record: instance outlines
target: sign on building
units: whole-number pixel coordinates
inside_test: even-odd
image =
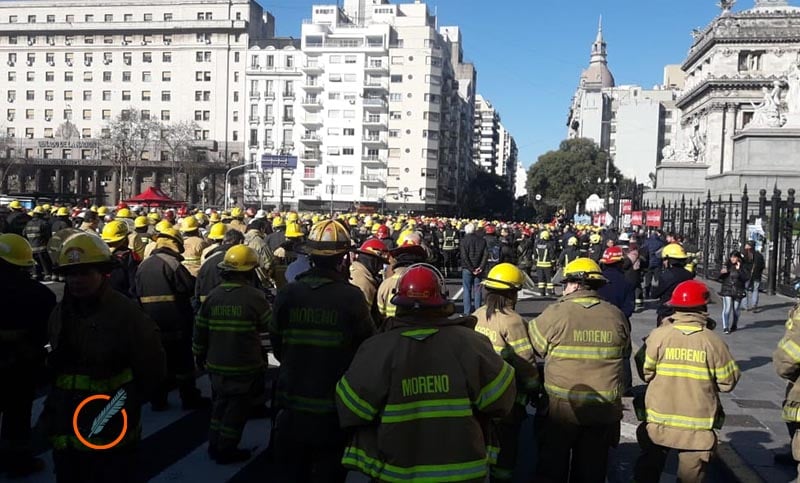
[[[261,158],[261,170],[276,169],[297,169],[298,159],[296,156],[274,155],[264,154]]]

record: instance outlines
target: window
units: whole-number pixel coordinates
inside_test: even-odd
[[[143,16],[143,21],[146,22],[150,22],[153,20],[153,16],[152,13],[144,13]]]
[[[354,73],[345,73],[344,76],[344,81],[347,82],[355,82],[356,80],[356,74]]]
[[[34,118],[34,109],[26,109],[25,119],[28,120],[33,120]]]
[[[287,56],[285,60],[285,66],[288,68],[293,68],[294,66],[294,56]]]
[[[344,110],[343,113],[343,118],[346,119],[354,119],[355,117],[355,111],[353,110]]]
[[[398,120],[402,119],[402,113],[399,111],[390,111],[389,116],[390,120]]]
[[[72,110],[70,109],[65,109],[63,112],[63,119],[66,120],[71,120],[72,118]]]
[[[54,133],[53,128],[45,128],[44,131],[44,137],[52,139],[54,137]]]
[[[283,117],[285,121],[293,121],[294,119],[293,110],[293,106],[289,105],[284,105]]]
[[[12,15],[10,16],[9,17],[9,23],[17,23],[18,21],[18,16],[16,15]]]
[[[15,80],[16,82],[16,72],[10,71],[8,73],[8,81],[14,82]]]
[[[131,91],[122,91],[121,95],[122,97],[122,101],[130,101],[131,99]]]
[[[173,19],[173,14],[171,13],[164,13],[163,18],[164,21],[172,21]]]
[[[425,82],[429,84],[436,85],[441,85],[441,76],[433,75],[426,75],[425,78]]]
[[[171,63],[172,61],[172,53],[170,52],[163,52],[162,55],[162,62],[165,63]]]
[[[104,17],[104,21],[107,22],[113,22],[113,14],[105,14]]]
[[[149,91],[142,91],[141,96],[141,100],[144,101],[150,101],[151,99],[151,92]]]
[[[64,73],[64,81],[67,82],[72,82],[74,78],[74,73],[69,71]]]
[[[91,120],[92,116],[92,111],[88,109],[84,109],[86,110],[83,110],[82,115],[83,120]]]
[[[435,122],[439,122],[440,120],[440,114],[435,112],[426,112],[422,115],[424,120],[429,120]]]
[[[127,22],[132,22],[133,20],[133,14],[124,14],[124,21]]]
[[[102,119],[105,120],[110,120],[111,118],[111,110],[109,110],[105,109],[107,110],[102,110]]]
[[[104,52],[103,57],[103,61],[105,65],[112,63],[113,58],[113,54],[110,52]]]
[[[44,159],[51,159],[53,155],[53,150],[50,148],[46,148],[42,150],[42,155]]]
[[[239,136],[238,135],[238,131],[233,131],[232,134],[232,141],[238,141]]]
[[[92,99],[92,91],[90,90],[87,90],[83,91],[83,100],[86,101],[91,101]]]
[[[341,169],[341,174],[344,175],[353,175],[354,173],[354,168],[351,166],[342,166]],[[345,151],[349,150],[347,149],[349,148],[343,148],[343,154],[347,154]]]
[[[171,82],[171,71],[166,71],[162,72],[162,81],[165,82]]]
[[[34,72],[27,72],[26,75],[26,80],[30,82],[30,81],[34,81],[35,77],[35,76]]]
[[[28,18],[28,23],[36,23],[36,15],[29,15]],[[53,15],[53,22],[55,18]]]
[[[389,138],[399,138],[400,136],[400,130],[392,129],[394,130],[389,130]]]
[[[171,101],[171,91],[162,91],[161,96],[161,98],[162,102],[167,102]]]
[[[112,97],[111,91],[110,91],[107,90],[102,92],[102,100],[105,101],[111,101],[111,95]]]
[[[147,71],[144,71],[143,73],[142,71],[142,82],[151,82],[151,77],[152,79],[151,72]]]
[[[84,43],[87,44],[94,44],[94,36],[90,36],[86,35],[88,36],[84,36]]]
[[[126,65],[131,65],[132,63],[132,53],[130,52],[124,52],[123,55],[123,63]]]
[[[141,119],[145,120],[149,120],[151,118],[150,111],[148,110],[141,110],[140,113]]]
[[[172,34],[164,34],[162,38],[163,43],[166,45],[170,45],[172,42]]]
[[[337,64],[342,63],[342,56],[340,55],[331,55],[329,59],[329,63],[333,64]]]
[[[162,110],[161,112],[161,116],[160,116],[162,121],[169,121],[170,119],[170,111],[168,110]]]
[[[326,169],[326,174],[331,175],[336,175],[338,172],[338,167],[336,166],[327,166]],[[329,150],[330,152],[330,147]]]
[[[27,90],[29,91],[26,91],[26,100],[30,101],[34,101],[35,99],[35,91],[31,90]]]
[[[103,74],[103,82],[111,82],[112,78],[112,73],[109,71],[104,71]]]
[[[343,131],[343,135],[346,136],[354,136],[355,134],[355,129],[353,128],[344,128]]]
[[[89,23],[94,21],[94,15],[92,14],[86,14],[85,17],[85,22]]]
[[[330,75],[329,73],[329,81],[332,82],[340,82],[342,81],[342,77],[341,74],[335,74],[331,73]]]
[[[332,136],[339,136],[340,134],[340,129],[338,128],[328,128],[327,133],[327,135]]]
[[[394,65],[402,65],[404,62],[404,57],[402,56],[392,56],[391,59],[391,63]]]
[[[130,71],[124,71],[122,74],[122,81],[125,82],[131,82],[132,76]]]
[[[105,44],[113,44],[114,40],[112,35],[104,35],[103,42]]]
[[[45,93],[45,100],[48,101],[54,101],[54,91],[50,90],[46,90]]]
[[[354,148],[350,147],[344,147],[346,148],[342,148],[342,155],[354,155]],[[345,173],[344,172],[344,167],[343,169],[343,173],[341,174],[347,174]]]
[[[83,78],[84,82],[92,82],[93,78],[93,74],[91,71],[87,71],[83,73]]]
[[[240,51],[239,53],[238,51],[234,53],[234,61],[235,63],[239,63],[240,61]]]
[[[74,15],[70,14],[69,14],[67,15],[66,15],[65,19],[67,23],[74,23],[75,19],[74,20]]]
[[[152,63],[152,52],[143,52],[142,55],[142,62],[145,63]]]
[[[390,80],[393,83],[402,83],[403,79],[403,76],[401,75],[391,75]]]
[[[72,101],[73,99],[73,92],[69,90],[68,91],[64,91],[64,96],[63,96],[65,101]]]
[[[357,62],[357,56],[353,55],[348,55],[344,57],[344,63],[347,64],[356,64]]]
[[[81,159],[83,160],[87,160],[91,159],[92,155],[92,150],[88,149],[84,149],[82,150],[81,151]],[[91,132],[90,129],[88,133],[84,133],[82,137],[87,138],[91,137]]]

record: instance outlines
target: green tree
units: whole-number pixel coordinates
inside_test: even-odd
[[[548,152],[540,156],[537,162],[528,170],[526,186],[530,201],[541,215],[548,216],[563,207],[571,213],[579,201],[582,205],[591,194],[605,195],[606,186],[596,181],[606,178],[606,162],[610,163],[608,178],[622,180],[620,172],[608,158],[608,154],[601,150],[595,142],[589,139],[572,139],[563,141],[558,150]],[[537,194],[542,198],[537,200]]]
[[[507,219],[511,217],[513,209],[514,199],[513,195],[503,178],[494,174],[481,171],[476,176],[469,184],[466,191],[468,195],[463,204],[463,214],[469,217]]]

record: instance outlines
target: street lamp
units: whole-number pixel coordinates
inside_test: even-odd
[[[333,177],[331,177],[331,180],[330,185],[328,185],[331,197],[330,200],[330,214],[331,218],[333,218],[334,210],[334,201],[335,185],[336,187],[335,182]]]
[[[616,178],[609,179],[607,175],[605,179],[598,177],[597,181],[598,185],[605,185],[605,192],[604,205],[607,213],[613,213],[614,219],[613,221],[616,222],[618,218],[618,214],[615,209],[613,211],[610,206],[611,202],[611,193],[614,188],[616,188],[617,182]],[[618,197],[615,196],[615,205]]]

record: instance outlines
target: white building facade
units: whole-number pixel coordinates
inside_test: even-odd
[[[227,166],[245,158],[246,113],[242,111],[246,94],[245,73],[247,51],[251,39],[273,37],[273,19],[253,0],[191,0],[178,3],[166,0],[129,1],[69,0],[56,2],[23,0],[0,2],[0,99],[5,134],[12,140],[7,156],[26,159],[2,184],[0,191],[90,194],[98,203],[114,203],[123,183],[127,183],[125,193],[136,193],[150,185],[161,185],[169,175],[163,146],[153,146],[135,163],[141,167],[130,179],[120,180],[99,143],[107,123],[132,107],[166,125],[181,121],[197,123],[195,148],[211,179],[208,202],[222,201],[221,176]],[[65,137],[64,123],[75,125]],[[196,198],[193,187],[184,197]],[[196,179],[186,183],[194,187]]]

